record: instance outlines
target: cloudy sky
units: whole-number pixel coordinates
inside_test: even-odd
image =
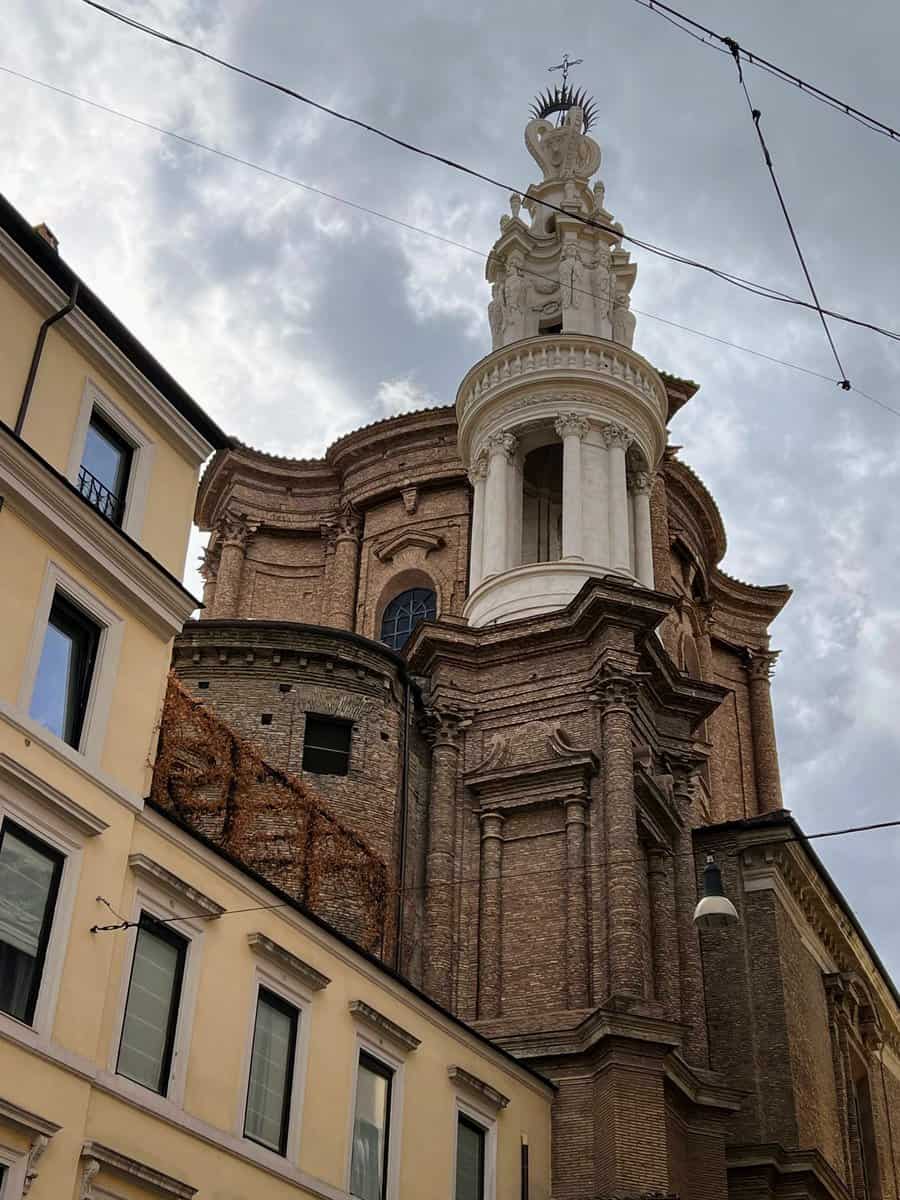
[[[0,72],[0,188],[32,221],[46,220],[60,238],[63,255],[228,431],[263,449],[291,455],[318,455],[333,438],[365,422],[422,404],[449,403],[463,374],[489,347],[482,259]],[[586,61],[575,77],[595,94],[608,205],[630,233],[798,295],[804,289],[730,59],[699,44],[631,0],[569,0],[565,6],[524,0],[461,4],[287,0],[118,0],[122,11],[524,189],[537,172],[521,141],[529,103],[564,50]],[[786,802],[809,832],[900,817],[900,558],[900,418],[833,384],[644,317],[638,319],[636,347],[659,367],[701,382],[702,390],[673,424],[672,437],[720,503],[730,538],[724,569],[749,582],[792,584],[796,594],[774,629],[774,644],[783,650],[774,690]],[[505,194],[357,131],[178,49],[150,40],[74,0],[3,0],[1,65],[483,251],[494,241]],[[746,74],[815,281],[825,305],[895,328],[900,147],[752,68]],[[900,7],[888,0],[859,0],[852,21],[837,4],[685,0],[694,17],[897,127],[896,52]],[[836,370],[816,316],[755,298],[703,274],[639,253],[634,308],[833,377]],[[896,920],[900,830],[821,841],[817,846],[896,979],[900,980],[900,936]],[[837,324],[834,335],[849,377],[862,390],[900,410],[900,344]]]

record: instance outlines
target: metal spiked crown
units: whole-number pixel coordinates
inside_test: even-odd
[[[595,100],[582,89],[573,89],[564,83],[547,89],[536,97],[530,111],[535,119],[544,119],[556,114],[565,114],[571,107],[579,107],[583,110],[584,132],[588,131],[596,114]]]

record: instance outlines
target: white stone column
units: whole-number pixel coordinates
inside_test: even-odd
[[[609,453],[609,514],[611,565],[617,571],[632,572],[629,549],[628,503],[626,452],[633,439],[631,433],[621,426],[610,424],[604,427],[603,434]]]
[[[470,537],[470,576],[469,588],[472,592],[480,583],[483,577],[484,546],[485,502],[486,483],[488,466],[488,456],[483,450],[475,458],[469,472],[469,478],[474,491]]]
[[[508,506],[510,461],[517,447],[517,439],[510,433],[500,433],[489,438],[487,442],[489,461],[485,495],[483,578],[506,571],[508,561],[509,519]]]
[[[513,568],[522,564],[523,514],[523,464],[517,448],[511,457],[508,473],[508,531],[506,569]]]
[[[631,477],[634,520],[635,572],[638,579],[646,588],[655,587],[653,564],[650,505],[650,496],[654,477],[648,472],[637,472]]]
[[[582,442],[582,496],[583,541],[586,562],[609,568],[610,562],[610,543],[608,509],[609,482],[608,451],[596,430],[590,437]]]
[[[560,414],[555,423],[555,428],[563,443],[563,499],[562,522],[562,558],[584,560],[584,548],[582,502],[582,440],[590,428],[587,419],[577,414]]]

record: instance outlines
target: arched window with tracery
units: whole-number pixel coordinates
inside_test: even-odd
[[[385,608],[381,623],[380,640],[392,649],[399,651],[404,646],[415,627],[422,621],[434,619],[436,615],[436,596],[433,590],[426,588],[411,588],[397,595]]]

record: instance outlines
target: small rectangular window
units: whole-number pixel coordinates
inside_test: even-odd
[[[485,1129],[460,1113],[458,1120],[457,1140],[455,1200],[484,1200],[485,1190],[484,1184],[485,1170]]]
[[[385,1200],[387,1193],[387,1172],[393,1071],[377,1059],[361,1050],[359,1060],[352,1146],[350,1193],[359,1200]]]
[[[286,1154],[298,1019],[297,1009],[264,988],[259,990],[252,1048],[244,1131],[246,1136],[282,1155]]]
[[[132,446],[95,409],[90,418],[78,480],[79,489],[88,502],[115,524],[121,525],[124,514],[125,502],[134,451]]]
[[[178,1014],[187,945],[186,940],[145,912],[140,918],[127,997],[117,1067],[118,1073],[163,1095],[167,1092]]]
[[[349,768],[352,722],[311,714],[307,714],[305,724],[302,770],[319,774],[347,775]]]
[[[26,831],[6,820],[0,829],[0,1010],[27,1024],[33,1021],[64,860],[63,856]]]
[[[80,743],[101,632],[100,627],[77,606],[58,591],[52,603],[30,706],[30,716],[76,749]]]

